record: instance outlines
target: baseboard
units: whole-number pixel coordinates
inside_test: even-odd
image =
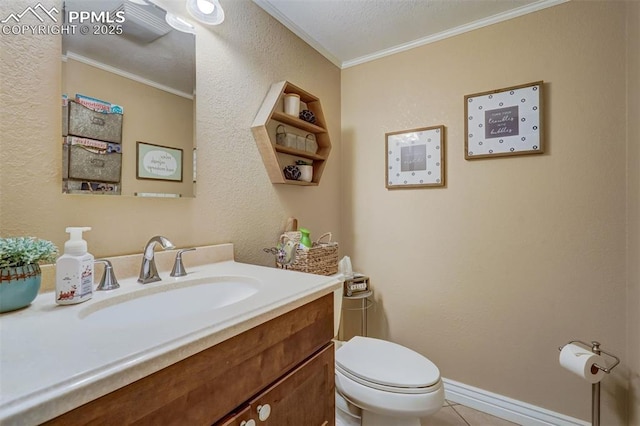
[[[443,378],[446,399],[495,416],[524,426],[590,426],[590,423],[523,402],[455,381]]]

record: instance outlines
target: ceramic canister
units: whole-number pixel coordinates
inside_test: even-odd
[[[300,176],[299,180],[307,182],[311,182],[313,177],[313,166],[311,165],[298,165],[298,168],[300,172]]]
[[[300,96],[296,94],[291,93],[287,93],[284,97],[284,112],[289,115],[291,115],[295,117],[299,117],[300,107]]]

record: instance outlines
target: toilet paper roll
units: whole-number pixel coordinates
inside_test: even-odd
[[[594,366],[594,364],[598,364],[599,366],[606,367],[606,364],[602,356],[595,354],[589,350],[574,344],[567,344],[561,349],[559,360],[561,366],[584,379],[591,384],[598,383],[606,375],[604,371]]]

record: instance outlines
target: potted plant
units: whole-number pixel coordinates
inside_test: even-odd
[[[37,296],[41,283],[41,271],[38,263],[50,262],[54,261],[58,252],[57,248],[52,242],[31,237],[18,237],[16,238],[0,238],[0,313],[19,309],[29,305]]]

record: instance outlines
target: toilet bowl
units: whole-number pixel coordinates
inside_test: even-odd
[[[444,387],[437,366],[424,356],[406,347],[388,341],[367,337],[356,336],[346,342],[337,342],[335,356],[335,379],[337,407],[350,417],[360,413],[362,426],[420,426],[420,418],[432,415],[440,409],[444,402]],[[336,317],[336,335],[339,324],[341,307],[342,291],[338,289],[334,307],[338,311]]]

